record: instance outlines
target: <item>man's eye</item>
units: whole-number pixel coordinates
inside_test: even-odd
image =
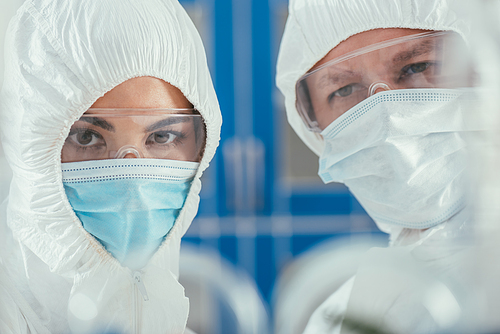
[[[349,85],[345,86],[336,91],[336,92],[339,96],[344,97],[351,95],[353,91],[353,89],[352,85]]]
[[[405,72],[409,74],[415,74],[420,73],[426,70],[430,65],[430,63],[424,62],[422,63],[418,63],[409,65],[406,70]]]
[[[349,84],[351,85],[347,85],[335,91],[328,96],[328,100],[330,104],[336,97],[339,98],[339,97],[342,98],[347,97],[354,93],[355,89],[355,84]]]

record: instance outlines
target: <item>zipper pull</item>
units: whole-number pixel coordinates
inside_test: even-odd
[[[144,300],[144,301],[148,301],[149,299],[146,289],[146,288],[142,280],[141,274],[139,271],[135,271],[137,272],[134,272],[134,280],[135,284],[142,295]]]

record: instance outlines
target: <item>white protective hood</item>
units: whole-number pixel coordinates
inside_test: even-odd
[[[7,208],[7,225],[0,228],[1,269],[7,273],[0,277],[1,310],[0,333],[64,333],[94,329],[132,333],[184,333],[189,305],[182,286],[178,282],[180,241],[197,212],[201,185],[200,177],[214,155],[220,136],[221,115],[211,80],[202,43],[194,25],[177,0],[27,0],[11,22],[7,33],[5,77],[1,98],[1,129],[5,154],[13,170],[13,176]],[[140,273],[149,301],[144,300],[130,270],[121,266],[83,227],[66,198],[61,176],[61,149],[72,124],[100,97],[124,81],[139,76],[152,76],[163,80],[177,87],[203,116],[207,131],[207,141],[204,155],[184,206],[168,236],[150,262]]]
[[[277,85],[285,97],[285,103],[289,123],[298,135],[311,150],[320,155],[323,149],[323,141],[319,134],[309,131],[300,117],[296,109],[296,99],[295,88],[296,82],[332,49],[350,36],[366,31],[381,28],[405,28],[431,30],[453,31],[458,33],[467,40],[469,29],[467,23],[459,19],[457,13],[453,10],[456,0],[290,0],[289,7],[289,15],[281,43],[277,65]]]

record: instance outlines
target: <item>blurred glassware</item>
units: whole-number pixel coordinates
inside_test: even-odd
[[[283,270],[276,284],[273,297],[274,329],[276,334],[302,334],[313,312],[333,293],[354,275],[365,253],[372,247],[387,247],[387,237],[381,234],[369,235],[358,235],[333,238],[327,240],[307,251],[297,258]]]
[[[471,152],[471,160],[474,184],[471,191],[474,202],[476,227],[475,232],[475,252],[469,263],[473,277],[470,289],[470,301],[467,305],[467,311],[476,315],[461,322],[463,332],[481,333],[485,332],[496,333],[500,332],[500,288],[498,283],[500,279],[500,268],[497,263],[500,256],[500,177],[498,172],[500,160],[500,97],[498,93],[500,89],[500,22],[498,18],[500,14],[500,1],[494,0],[484,0],[472,1],[462,0],[457,3],[471,18],[473,22],[473,37],[471,41],[471,57],[474,63],[483,88],[482,102],[471,115],[468,121],[481,123],[489,126],[489,131],[472,139],[476,146]]]
[[[186,295],[190,300],[190,310],[187,327],[199,334],[269,334],[269,319],[267,311],[254,281],[250,276],[221,257],[217,251],[203,247],[196,247],[188,243],[183,243],[181,248],[180,263],[180,283],[185,287]]]

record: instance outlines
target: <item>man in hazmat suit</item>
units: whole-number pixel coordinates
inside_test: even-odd
[[[469,26],[453,9],[453,0],[290,0],[289,13],[280,48],[277,67],[277,84],[284,96],[289,123],[306,145],[319,156],[319,175],[325,183],[340,182],[345,184],[382,231],[390,234],[390,248],[370,251],[357,273],[319,307],[310,319],[305,333],[338,333],[347,329],[347,319],[353,324],[360,319],[367,327],[402,333],[431,332],[452,326],[460,316],[453,295],[448,288],[435,282],[437,271],[444,282],[454,276],[452,272],[467,248],[470,220],[466,204],[465,142],[461,135],[465,131],[463,115],[469,110],[464,106],[475,99],[466,93],[474,84],[474,76],[465,59]],[[445,301],[448,318],[444,320],[434,305],[438,296],[452,296]],[[423,275],[427,269],[433,274]]]
[[[6,214],[7,225],[2,226],[0,264],[0,333],[185,333],[189,307],[183,288],[178,282],[180,241],[198,210],[201,175],[214,155],[219,140],[221,115],[209,73],[203,46],[195,27],[177,0],[29,0],[23,4],[11,22],[7,33],[5,77],[1,97],[1,126],[4,149],[13,174]]]

